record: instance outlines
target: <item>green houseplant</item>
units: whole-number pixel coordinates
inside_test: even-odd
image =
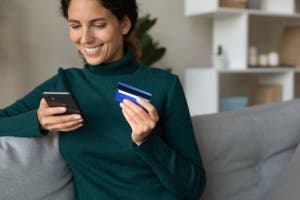
[[[140,44],[140,46],[142,53],[140,60],[139,60],[141,64],[147,65],[149,66],[151,65],[163,57],[166,52],[166,48],[159,45],[159,42],[153,40],[152,36],[147,32],[156,24],[157,18],[151,18],[149,14],[146,15],[139,18],[137,24],[136,23],[135,34]]]

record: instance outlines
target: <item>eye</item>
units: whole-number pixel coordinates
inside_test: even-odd
[[[71,26],[72,29],[78,29],[82,26],[79,25],[75,25],[77,26]]]
[[[73,29],[77,29],[81,27],[81,25],[79,24],[69,24],[69,26]]]
[[[105,28],[106,24],[94,24],[95,27],[100,28]]]

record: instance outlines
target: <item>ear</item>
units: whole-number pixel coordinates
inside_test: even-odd
[[[128,16],[124,16],[121,22],[121,31],[123,35],[129,34],[128,33],[132,25],[130,19],[129,20]]]

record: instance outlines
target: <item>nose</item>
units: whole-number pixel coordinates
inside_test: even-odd
[[[81,36],[81,44],[89,44],[93,42],[94,38],[91,30],[87,28],[85,30],[84,28]]]

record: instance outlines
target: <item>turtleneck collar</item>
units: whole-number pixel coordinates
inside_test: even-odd
[[[121,74],[133,71],[137,68],[137,64],[135,61],[133,53],[133,50],[128,47],[126,47],[124,51],[124,56],[120,59],[116,61],[109,63],[103,63],[96,65],[85,64],[84,67],[84,68],[93,73],[106,74]]]

